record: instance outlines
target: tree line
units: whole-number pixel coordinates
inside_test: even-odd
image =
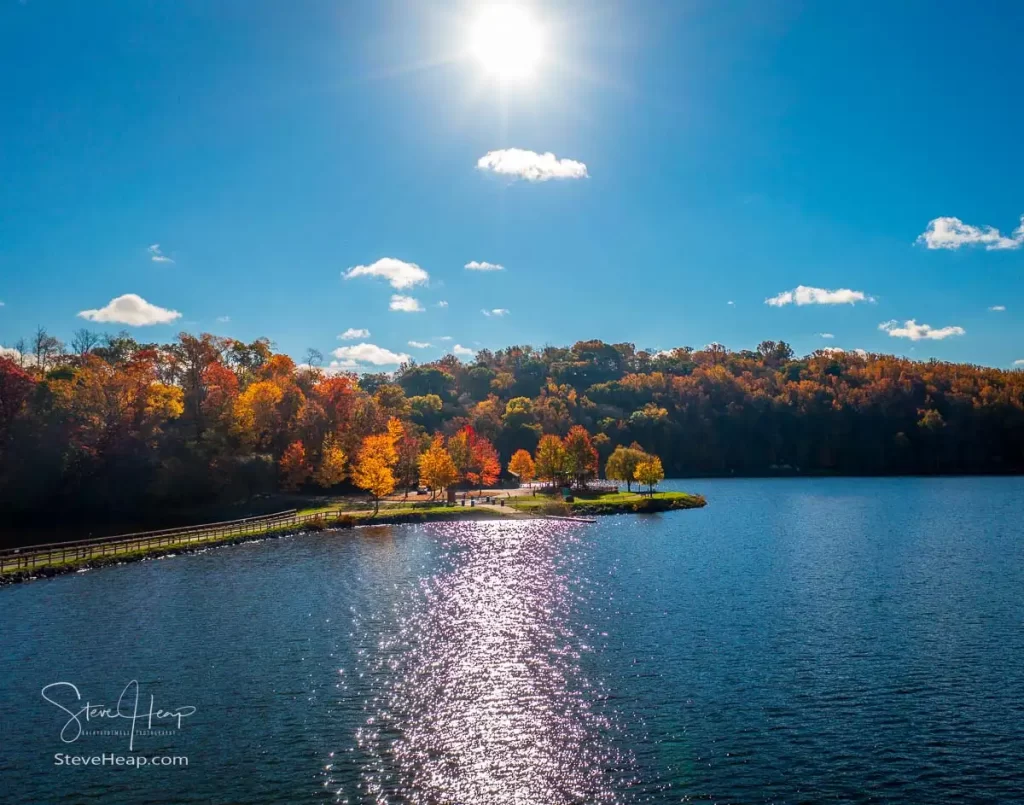
[[[218,336],[181,334],[172,344],[142,344],[125,333],[101,336],[83,330],[68,348],[42,330],[30,342],[0,358],[0,502],[8,512],[70,511],[89,514],[167,509],[210,502],[242,500],[281,489],[384,489],[389,471],[396,488],[414,485],[431,472],[450,473],[445,452],[459,475],[452,483],[491,485],[511,462],[522,470],[524,450],[539,476],[579,483],[601,471],[632,484],[644,456],[655,456],[669,476],[794,473],[987,473],[1024,471],[1024,371],[823,350],[799,358],[785,342],[764,341],[756,350],[731,351],[718,344],[660,352],[591,340],[564,347],[513,346],[497,351],[482,350],[468,363],[450,355],[430,363],[401,365],[394,373],[355,375],[320,368],[315,352],[300,366],[264,338],[248,343]]]

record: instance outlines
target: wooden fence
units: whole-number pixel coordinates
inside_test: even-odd
[[[280,527],[295,526],[314,520],[325,520],[338,517],[342,512],[323,512],[301,515],[294,509],[274,514],[182,528],[152,531],[59,543],[36,545],[0,550],[0,572],[31,569],[70,561],[117,555],[156,547],[184,547],[192,544],[224,540],[234,537],[255,536]]]

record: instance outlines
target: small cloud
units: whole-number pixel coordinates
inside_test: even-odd
[[[368,329],[360,328],[348,328],[345,332],[339,335],[337,339],[346,340],[350,340],[370,337],[370,332]]]
[[[508,309],[498,308],[489,310],[485,309],[481,311],[485,316],[490,317],[502,317],[509,314],[510,311]]]
[[[404,312],[422,312],[424,309],[418,300],[412,297],[395,294],[391,296],[389,307],[390,310]]]
[[[1003,305],[993,305],[988,308],[989,311],[996,312],[1005,312],[1007,308]]]
[[[409,347],[420,349],[430,348],[432,344],[428,342],[423,342],[411,340],[407,342]]]
[[[136,294],[126,294],[112,299],[106,306],[97,309],[79,311],[78,316],[94,322],[126,324],[132,326],[144,326],[169,323],[181,317],[181,312],[165,309],[151,304]]]
[[[402,353],[396,353],[376,345],[368,343],[362,343],[357,345],[340,347],[334,350],[332,354],[339,362],[336,367],[334,361],[331,365],[339,369],[352,369],[361,363],[368,363],[376,366],[389,365],[395,365],[409,361],[410,355]]]
[[[1024,366],[1024,359],[1019,359],[1014,361],[1014,365],[1017,366]]]
[[[500,264],[492,263],[485,261],[471,261],[464,265],[464,269],[475,271],[500,271],[504,270],[504,266]]]
[[[161,249],[160,244],[152,244],[146,249],[150,255],[153,262],[164,263],[174,263],[175,261],[163,254]]]
[[[734,306],[735,304],[736,303],[732,300],[728,300],[726,304],[729,306]]]
[[[448,306],[448,302],[443,300],[438,302],[437,301],[436,306],[439,308],[447,308]]]
[[[819,333],[819,336],[824,339],[832,339],[834,338],[834,334],[826,332],[821,332],[823,333]]]
[[[438,338],[438,340],[443,341],[449,341],[453,340],[453,337],[449,336],[442,336]]]
[[[941,328],[935,328],[927,324],[918,324],[912,319],[907,321],[900,327],[898,321],[893,320],[879,324],[878,329],[888,333],[892,337],[907,338],[913,341],[926,340],[942,340],[948,337],[964,335],[966,331],[960,326],[949,326]]]
[[[533,182],[546,181],[553,179],[579,179],[588,177],[587,167],[583,162],[564,158],[560,159],[550,152],[539,154],[533,151],[515,148],[490,151],[477,161],[477,169],[491,171],[500,175],[511,176]]]
[[[836,347],[825,347],[818,351],[828,355],[837,355],[844,354],[848,351],[842,348]],[[860,348],[849,351],[865,359],[868,355],[866,350]]]
[[[228,323],[232,320],[230,316],[224,315],[226,316],[220,316],[215,319],[219,323]]]
[[[458,344],[453,347],[453,353],[458,356],[471,356],[475,355],[475,351],[471,349]]]
[[[830,290],[805,286],[801,285],[792,290],[782,292],[773,297],[765,299],[765,303],[771,306],[780,307],[794,303],[798,306],[817,304],[825,305],[850,304],[867,301],[874,302],[874,298],[866,295],[864,292],[847,289]]]
[[[426,282],[429,278],[428,273],[416,264],[389,257],[384,257],[369,265],[357,265],[343,273],[344,280],[362,276],[386,278],[393,288],[402,289]]]
[[[954,217],[940,217],[930,221],[925,231],[917,239],[916,243],[923,243],[929,250],[940,249],[956,250],[964,246],[983,245],[986,250],[1009,250],[1016,249],[1024,245],[1024,216],[1021,216],[1021,224],[1009,237],[1002,235],[999,230],[991,226],[977,226],[965,224],[961,219]]]

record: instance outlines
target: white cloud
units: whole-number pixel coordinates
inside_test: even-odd
[[[15,361],[19,361],[21,357],[20,351],[14,348],[2,346],[0,346],[0,358],[8,358]]]
[[[438,340],[443,341],[449,341],[453,340],[453,337],[449,336],[442,336],[438,338]]]
[[[350,369],[361,363],[368,363],[377,366],[399,364],[410,360],[410,355],[402,353],[396,353],[376,345],[368,343],[361,343],[357,345],[336,348],[331,354],[338,359],[337,367],[333,361],[330,366],[341,369]]]
[[[419,349],[423,349],[428,348],[432,346],[432,344],[428,342],[423,342],[412,340],[408,341],[408,346]]]
[[[904,322],[901,328],[897,320],[893,320],[879,324],[878,329],[886,332],[892,337],[908,338],[913,341],[926,340],[941,340],[951,336],[964,335],[966,331],[960,326],[950,326],[939,328],[935,328],[927,324],[918,324],[912,319]]]
[[[819,333],[819,336],[824,339],[832,339],[834,338],[834,334],[826,332],[821,332],[823,333]]]
[[[954,217],[940,217],[930,221],[925,231],[917,238],[917,242],[925,244],[928,249],[943,249],[956,250],[963,246],[982,245],[988,250],[999,250],[1016,249],[1024,245],[1024,216],[1021,216],[1021,224],[1009,237],[1002,235],[999,230],[991,226],[976,226],[963,223],[961,219]]]
[[[993,305],[988,308],[989,311],[996,312],[1004,312],[1007,308],[1003,305]]]
[[[135,326],[143,326],[169,323],[181,317],[181,313],[156,306],[151,304],[136,294],[126,294],[113,299],[104,308],[80,311],[78,316],[94,322],[107,323],[117,323]]]
[[[581,162],[564,158],[560,159],[550,152],[539,154],[533,151],[515,148],[508,148],[489,152],[478,160],[477,169],[488,170],[501,175],[507,175],[532,181],[546,181],[552,179],[579,179],[588,177],[587,165]]]
[[[509,314],[510,311],[508,309],[498,308],[489,310],[485,309],[481,311],[485,316],[490,317],[501,317]]]
[[[479,271],[500,271],[504,270],[504,266],[500,264],[492,263],[485,261],[480,262],[474,260],[465,264],[464,268],[468,270]]]
[[[1017,366],[1024,366],[1024,359],[1019,359],[1014,361],[1014,365]]]
[[[427,272],[416,264],[389,257],[384,257],[369,265],[357,265],[344,272],[343,277],[347,279],[363,276],[379,277],[387,279],[391,286],[397,289],[403,289],[427,282],[429,276]]]
[[[435,305],[439,308],[446,308],[448,307],[448,303],[449,302],[441,300],[443,301],[440,301]]]
[[[842,304],[853,304],[864,301],[875,302],[874,298],[866,295],[864,292],[847,289],[830,290],[805,286],[801,285],[792,290],[782,292],[773,297],[765,299],[765,304],[772,306],[780,307],[794,303],[799,306],[815,304],[831,305]]]
[[[453,348],[453,353],[458,356],[458,355],[465,356],[472,356],[476,354],[474,350],[463,346],[456,343]]]
[[[422,312],[424,309],[418,300],[413,297],[395,294],[391,296],[389,309],[393,311],[410,312]]]
[[[224,315],[216,318],[217,323],[228,323],[232,320],[230,316]]]
[[[729,306],[734,306],[735,304],[736,303],[732,300],[728,300],[726,304]]]
[[[825,347],[818,351],[828,355],[837,355],[846,353],[847,351],[842,348],[836,347]],[[857,348],[849,351],[865,359],[868,355],[867,351],[861,348]]]
[[[370,337],[370,330],[363,328],[348,328],[345,332],[339,335],[337,339],[346,340],[350,340]]]
[[[147,249],[153,262],[164,263],[174,263],[174,260],[168,257],[162,253],[161,248],[159,244],[152,244]]]

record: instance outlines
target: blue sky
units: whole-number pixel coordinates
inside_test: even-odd
[[[588,337],[660,349],[718,341],[739,350],[767,338],[788,340],[800,354],[830,345],[1007,367],[1024,358],[1024,236],[1014,236],[1024,213],[1024,109],[1019,100],[1024,12],[1018,4],[742,2],[559,2],[524,4],[543,36],[542,57],[530,79],[503,83],[469,52],[474,22],[489,3],[191,1],[0,0],[0,343],[9,345],[42,324],[65,340],[79,327],[131,330],[141,340],[170,340],[181,328],[251,339],[264,334],[293,356],[366,344],[427,361],[451,349],[571,343]],[[504,148],[556,154],[560,176],[539,182],[477,166],[481,157]],[[126,293],[180,317],[137,327],[84,320]],[[419,265],[427,280],[398,289],[382,277],[342,275],[385,258]],[[423,311],[389,310],[393,295],[414,297]],[[811,288],[784,306],[765,302],[800,286]],[[500,263],[501,271],[467,271],[469,261]],[[337,338],[349,328],[370,330],[369,337]],[[930,243],[917,241],[932,221],[939,221]]]

